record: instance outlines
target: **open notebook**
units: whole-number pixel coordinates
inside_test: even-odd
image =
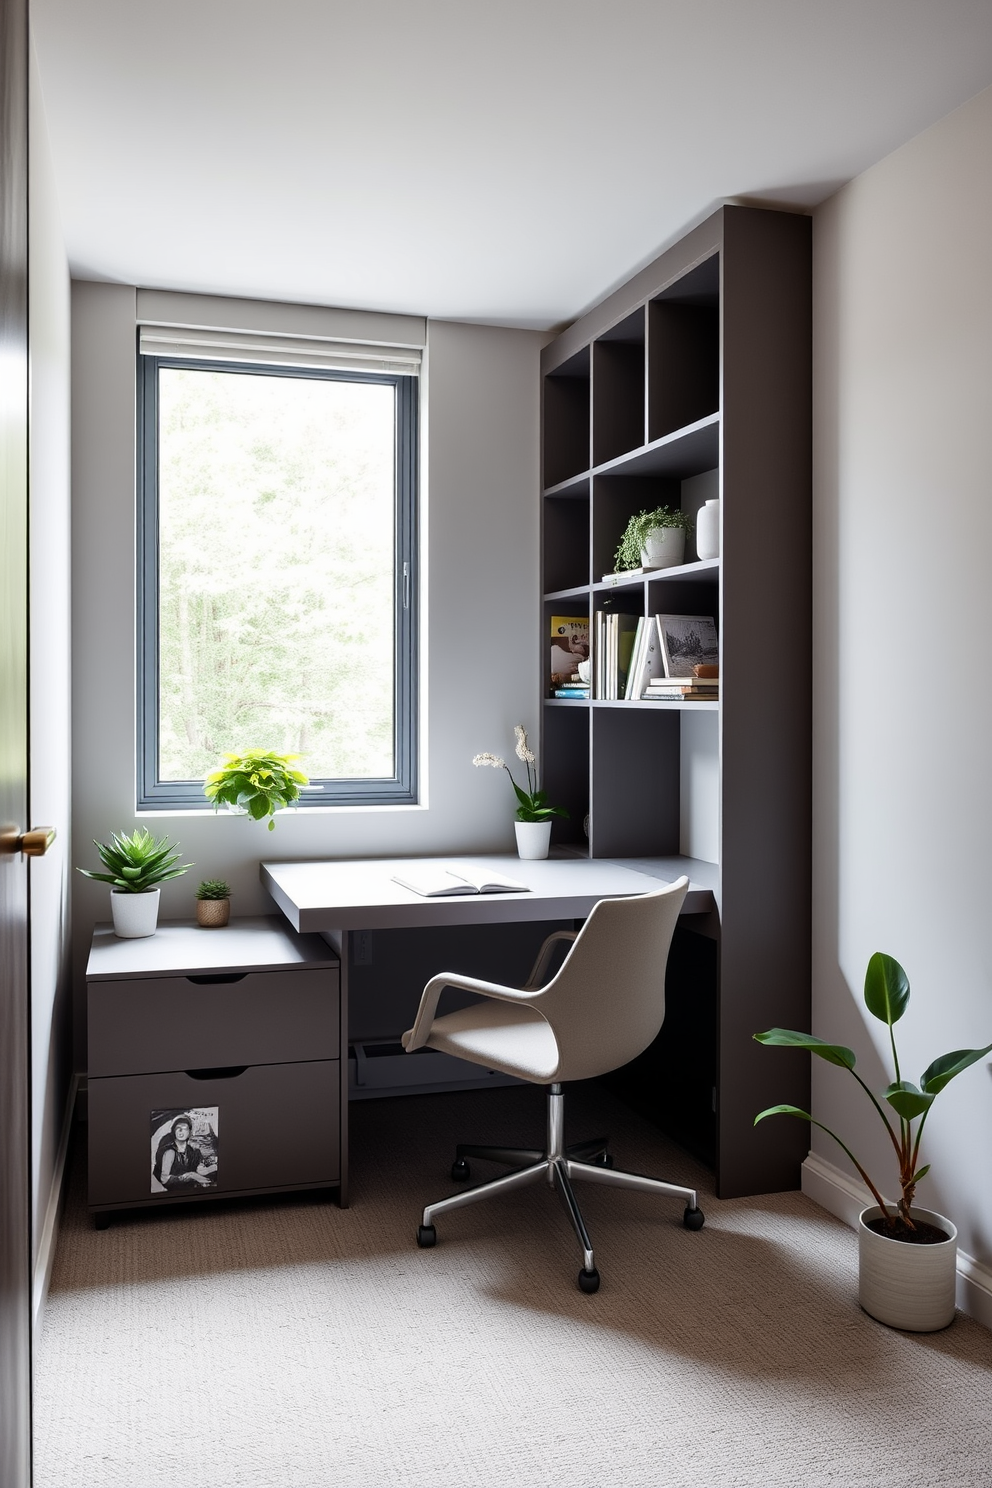
[[[410,870],[406,875],[394,874],[392,880],[424,897],[497,893],[529,892],[529,886],[484,870],[474,871],[470,868],[462,867],[456,870],[440,866],[425,865]]]

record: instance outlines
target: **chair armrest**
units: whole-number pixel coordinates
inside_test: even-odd
[[[413,1027],[402,1039],[405,1050],[409,1053],[427,1043],[441,994],[447,987],[476,992],[496,1000],[511,1002],[526,1002],[533,999],[535,993],[529,989],[516,989],[455,973],[441,973],[430,980],[424,990]]]
[[[548,966],[552,958],[554,945],[562,941],[575,941],[579,932],[559,930],[548,936],[542,944],[530,975],[522,990],[527,991],[534,991],[539,989],[543,986]]]

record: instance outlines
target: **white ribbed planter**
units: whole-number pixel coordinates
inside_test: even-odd
[[[160,897],[160,890],[156,888],[142,893],[134,893],[118,890],[111,890],[111,906],[115,935],[119,938],[140,938],[153,935],[156,931]]]
[[[548,857],[552,822],[527,822],[515,821],[514,824],[518,855],[522,859],[544,859]]]
[[[657,527],[646,535],[641,554],[642,568],[661,568],[681,565],[684,557],[685,539],[685,532],[682,528],[672,527]]]
[[[945,1231],[949,1237],[947,1242],[929,1245],[908,1244],[867,1229],[866,1221],[882,1217],[880,1207],[874,1205],[863,1210],[859,1218],[859,1300],[862,1308],[879,1321],[892,1327],[915,1332],[938,1331],[953,1322],[955,1307],[957,1229],[948,1219],[936,1212],[914,1207],[911,1212],[914,1219],[930,1223]]]

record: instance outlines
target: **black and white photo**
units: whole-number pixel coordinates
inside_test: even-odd
[[[662,653],[665,674],[667,678],[692,677],[694,666],[701,664],[714,665],[719,661],[718,639],[714,617],[708,616],[657,614],[656,621]]]
[[[151,1193],[156,1194],[191,1194],[217,1188],[219,1107],[181,1107],[151,1110],[150,1118]]]

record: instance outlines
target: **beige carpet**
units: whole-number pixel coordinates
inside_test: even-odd
[[[798,1194],[729,1202],[703,1197],[707,1227],[696,1235],[682,1230],[680,1206],[583,1185],[579,1190],[604,1283],[593,1298],[577,1291],[578,1251],[558,1199],[541,1187],[443,1218],[435,1250],[418,1252],[413,1235],[423,1202],[452,1190],[447,1175],[453,1140],[536,1141],[544,1119],[541,1092],[520,1088],[366,1103],[353,1108],[354,1207],[347,1211],[308,1196],[139,1214],[98,1234],[85,1216],[82,1151],[77,1158],[37,1365],[35,1488],[489,1488],[585,1488],[750,1485],[778,1488],[987,1488],[992,1480],[992,1336],[965,1317],[937,1336],[900,1335],[871,1321],[857,1308],[855,1236]],[[649,1127],[600,1090],[586,1087],[570,1094],[570,1138],[611,1129],[618,1164],[708,1188],[707,1178]]]

